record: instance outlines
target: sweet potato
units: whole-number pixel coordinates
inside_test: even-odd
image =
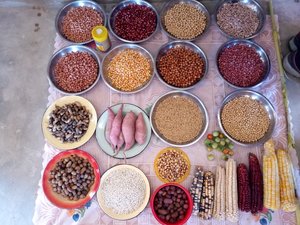
[[[134,145],[135,141],[135,127],[136,115],[131,111],[128,113],[127,113],[123,120],[122,125],[122,130],[124,138],[125,144],[125,146],[124,151],[125,151],[129,149]]]
[[[111,109],[112,108],[108,108],[108,117],[105,129],[105,137],[107,142],[111,144],[110,135],[113,122],[114,118],[115,118],[115,114],[114,113]]]
[[[111,130],[110,134],[110,138],[111,144],[113,148],[114,149],[115,149],[118,143],[120,134],[121,132],[122,122],[123,118],[122,114],[123,106],[122,104],[118,111],[116,116],[115,117],[113,121]]]
[[[146,138],[147,134],[146,125],[144,120],[143,115],[142,113],[139,113],[137,119],[135,123],[135,141],[139,144],[141,145],[145,143]]]

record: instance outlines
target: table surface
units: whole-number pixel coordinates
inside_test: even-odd
[[[209,127],[208,131],[216,130],[218,126],[216,116],[219,107],[224,97],[234,89],[225,84],[218,74],[215,61],[215,55],[219,46],[227,40],[223,35],[221,35],[215,24],[212,24],[208,33],[196,42],[205,52],[209,60],[209,73],[191,92],[199,96],[207,107],[210,119]],[[278,65],[272,37],[272,32],[270,19],[269,17],[263,31],[255,40],[259,44],[267,51],[271,61],[271,69],[270,74],[266,82],[256,90],[265,95],[272,103],[277,113],[276,127],[273,136],[277,143],[278,147],[287,147],[287,141],[285,112],[281,89],[280,75],[278,71]],[[78,220],[78,224],[91,224],[95,223],[114,224],[119,224],[120,222],[114,221],[104,214],[100,209],[95,198],[86,206],[81,209],[71,210],[69,211],[56,208],[46,199],[41,189],[39,189],[35,214],[34,219],[35,224],[72,224],[74,220]],[[121,102],[126,102],[136,104],[148,112],[153,102],[161,95],[171,90],[165,86],[155,77],[149,87],[143,91],[134,95],[124,95],[113,92],[100,80],[93,90],[82,96],[90,100],[94,105],[99,116],[109,106]],[[151,184],[152,192],[161,183],[155,175],[152,166],[154,158],[160,149],[168,147],[152,134],[151,143],[142,154],[134,158],[128,160],[128,163],[135,165],[142,169],[148,177]],[[218,159],[214,161],[210,162],[206,160],[206,151],[203,143],[204,137],[199,142],[190,147],[184,148],[190,158],[192,166],[191,174],[183,184],[184,186],[189,187],[191,183],[192,176],[196,165],[200,165],[207,169],[214,170],[217,164],[225,165],[223,161]],[[280,211],[274,213],[266,209],[261,213],[254,216],[248,213],[241,213],[239,223],[243,225],[246,221],[252,224],[262,224],[266,220],[268,221],[273,220],[273,224],[282,224],[283,218],[287,224],[295,224],[295,215],[292,213],[287,213]],[[90,141],[80,148],[92,154],[98,162],[102,173],[111,166],[122,163],[124,161],[111,158],[101,151],[94,136]],[[162,44],[167,42],[168,38],[159,31],[149,42],[141,44],[146,48],[154,55]],[[261,147],[257,147],[249,149],[235,145],[235,157],[238,163],[247,163],[248,152],[253,152],[261,157]],[[134,219],[127,221],[123,221],[122,224],[157,224],[148,206],[140,216]],[[43,159],[43,167],[59,151],[46,144]],[[49,103],[60,97],[60,94],[50,87],[49,92]],[[200,224],[203,222],[193,215],[187,224]],[[56,50],[67,44],[57,37],[55,46]],[[120,43],[112,38],[113,46]],[[209,223],[218,224],[218,222],[213,220]]]

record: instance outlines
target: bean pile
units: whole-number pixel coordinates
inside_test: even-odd
[[[192,5],[184,3],[180,3],[175,5],[165,13],[167,14],[164,17],[164,24],[166,28],[167,32],[179,39],[192,39],[202,34],[206,27],[207,19],[204,13]]]
[[[92,38],[91,32],[94,27],[98,25],[103,25],[103,19],[99,13],[95,10],[93,8],[87,7],[77,7],[75,8],[71,8],[67,13],[62,20],[61,28],[62,30],[63,35],[69,40],[74,42],[79,43],[91,40]]]
[[[179,150],[175,148],[168,148],[166,152],[165,152],[159,156],[156,162],[158,170],[158,172],[161,178],[168,180],[168,182],[175,182],[184,177],[186,173],[189,169],[189,166],[187,161],[183,155],[183,153]]]
[[[76,201],[80,199],[85,198],[94,182],[95,177],[93,168],[92,167],[88,160],[76,155],[71,155],[68,157],[64,158],[57,162],[53,170],[50,171],[50,177],[49,181],[51,184],[52,190],[56,193],[67,199]]]
[[[139,41],[144,39],[150,36],[154,32],[156,28],[157,20],[156,13],[150,8],[144,5],[131,4],[123,8],[116,14],[113,26],[114,26],[114,30],[117,35],[122,38],[131,41]]]
[[[125,49],[117,54],[113,59],[109,62],[107,70],[107,75],[113,87],[122,91],[133,91],[139,88],[148,82],[151,77],[151,67],[149,59],[148,59],[136,50],[129,49]]]
[[[228,102],[224,107],[221,113],[221,121],[224,128],[232,138],[245,143],[249,143],[257,141],[261,139],[265,135],[268,130],[270,124],[270,120],[267,112],[260,102],[247,97],[238,97]]]
[[[90,120],[91,115],[87,109],[78,102],[76,102],[71,104],[67,104],[61,107],[57,105],[54,110],[50,113],[49,120],[48,128],[52,135],[57,138],[62,142],[68,142],[70,143],[78,141],[86,132],[88,128]]]
[[[178,87],[188,87],[193,85],[201,79],[204,74],[205,70],[205,65],[204,61],[199,54],[186,47],[178,46],[171,49],[166,52],[166,54],[161,57],[158,63],[158,70],[163,80],[167,83],[173,86]]]
[[[249,37],[255,33],[257,29],[259,24],[259,20],[258,16],[254,10],[253,10],[248,6],[244,4],[237,2],[239,3],[225,3],[222,7],[217,14],[217,23],[222,30],[229,35],[234,37],[237,38],[245,38]]]
[[[63,57],[59,59],[54,69],[54,78],[58,87],[65,91],[73,93],[80,92],[90,87],[95,81],[97,79],[99,67],[96,61],[89,53],[85,52],[72,52],[67,54]]]
[[[230,83],[239,87],[249,87],[253,86],[257,84],[262,80],[264,76],[265,70],[264,64],[259,55],[253,47],[240,44],[238,44],[224,49],[220,54],[218,60],[218,66],[221,74],[224,78],[226,80]]]
[[[154,209],[160,219],[166,222],[172,223],[176,223],[178,221],[182,220],[185,216],[189,207],[186,193],[180,188],[179,187],[170,185],[170,186],[163,187],[157,194],[155,197],[154,202]]]
[[[167,139],[173,142],[181,144],[183,143],[187,143],[195,139],[199,134],[202,128],[203,124],[203,117],[202,113],[197,104],[190,99],[186,97],[178,96],[174,97],[172,96],[166,98],[158,104],[154,112],[154,123],[161,135]]]

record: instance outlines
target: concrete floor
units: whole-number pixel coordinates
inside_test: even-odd
[[[38,182],[42,166],[42,154],[44,142],[40,126],[41,118],[47,104],[48,84],[46,77],[46,71],[48,60],[52,54],[55,34],[54,25],[54,19],[58,9],[62,6],[64,1],[55,0],[51,1],[43,0],[17,0],[11,1],[0,0],[0,74],[0,147],[1,151],[0,164],[0,225],[16,225],[32,224],[32,220]],[[292,0],[274,0],[275,13],[279,15],[283,52],[287,53],[286,46],[288,38],[300,30],[300,22],[295,18],[300,18],[300,3],[296,3]],[[300,83],[288,80],[287,85],[294,125],[296,143],[300,150],[300,105],[297,100],[300,95]]]

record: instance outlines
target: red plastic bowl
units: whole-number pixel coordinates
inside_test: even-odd
[[[94,195],[97,191],[99,187],[100,181],[100,172],[99,167],[96,161],[91,155],[84,151],[80,150],[68,150],[60,153],[55,156],[50,160],[45,169],[43,174],[42,183],[43,190],[46,196],[51,203],[60,208],[71,209],[73,209],[81,207],[87,203]],[[71,155],[76,155],[86,159],[89,161],[94,170],[95,178],[94,182],[85,198],[81,199],[77,201],[72,201],[65,198],[52,191],[52,188],[50,182],[49,183],[50,172],[55,166],[57,162],[63,158],[70,156]]]
[[[163,225],[181,225],[187,222],[187,220],[191,217],[193,205],[193,201],[191,196],[188,190],[182,186],[177,183],[167,183],[158,187],[154,192],[151,197],[150,204],[151,209],[154,216],[159,223]],[[185,216],[182,220],[180,220],[175,223],[170,223],[166,221],[160,219],[156,213],[154,209],[154,201],[156,194],[163,188],[167,186],[174,186],[178,187],[184,191],[187,196],[188,202],[189,208],[188,206],[187,212]]]

